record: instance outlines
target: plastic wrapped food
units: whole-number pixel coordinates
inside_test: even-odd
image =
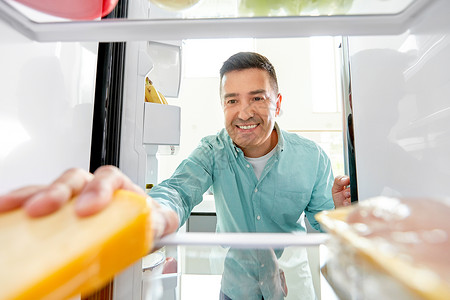
[[[99,213],[89,217],[79,218],[75,214],[72,200],[57,212],[42,218],[29,218],[22,209],[0,214],[0,299],[67,299],[81,293],[87,294],[101,287],[117,273],[148,253],[152,246],[152,235],[150,225],[150,210],[144,197],[127,191],[117,191],[109,205]]]
[[[403,199],[383,197],[378,197],[360,202],[356,205],[349,207],[321,213],[315,217],[332,236],[330,247],[334,253],[326,267],[327,274],[335,284],[338,290],[350,292],[366,299],[370,299],[369,293],[373,293],[373,299],[384,297],[383,299],[450,299],[450,223],[448,219],[450,212],[450,199],[427,199],[419,198]]]
[[[339,15],[347,13],[353,4],[353,0],[239,0],[239,16],[281,16],[312,15]]]

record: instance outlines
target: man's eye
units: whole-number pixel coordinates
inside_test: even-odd
[[[234,99],[230,99],[225,102],[228,104],[235,104],[237,101]]]
[[[254,99],[253,97],[254,101],[260,101],[265,99],[262,97],[254,97]]]

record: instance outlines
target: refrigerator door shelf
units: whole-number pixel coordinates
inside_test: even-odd
[[[144,108],[144,120],[143,143],[145,145],[180,145],[180,120],[181,108],[177,106],[159,104],[146,102]]]

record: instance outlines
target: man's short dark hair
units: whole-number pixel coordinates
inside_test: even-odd
[[[248,69],[255,68],[265,70],[268,72],[271,81],[272,87],[277,95],[278,93],[278,85],[276,73],[274,68],[270,61],[264,56],[260,54],[253,52],[240,52],[233,55],[224,62],[222,67],[220,70],[220,81],[222,87],[222,82],[223,76],[227,73],[232,71]]]

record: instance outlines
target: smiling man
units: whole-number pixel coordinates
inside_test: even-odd
[[[194,206],[202,202],[204,192],[211,188],[214,194],[217,214],[217,232],[288,232],[305,231],[300,217],[304,211],[312,226],[320,230],[314,215],[320,211],[334,208],[332,193],[333,177],[330,160],[322,149],[315,143],[296,134],[281,130],[275,121],[280,112],[282,96],[278,91],[277,77],[273,66],[267,58],[259,54],[251,52],[241,52],[230,57],[223,65],[220,71],[220,91],[224,116],[225,128],[216,135],[204,137],[199,146],[180,164],[171,177],[154,187],[150,192],[153,199],[175,210],[180,218],[180,225],[184,224]],[[335,206],[340,206],[339,200]]]

